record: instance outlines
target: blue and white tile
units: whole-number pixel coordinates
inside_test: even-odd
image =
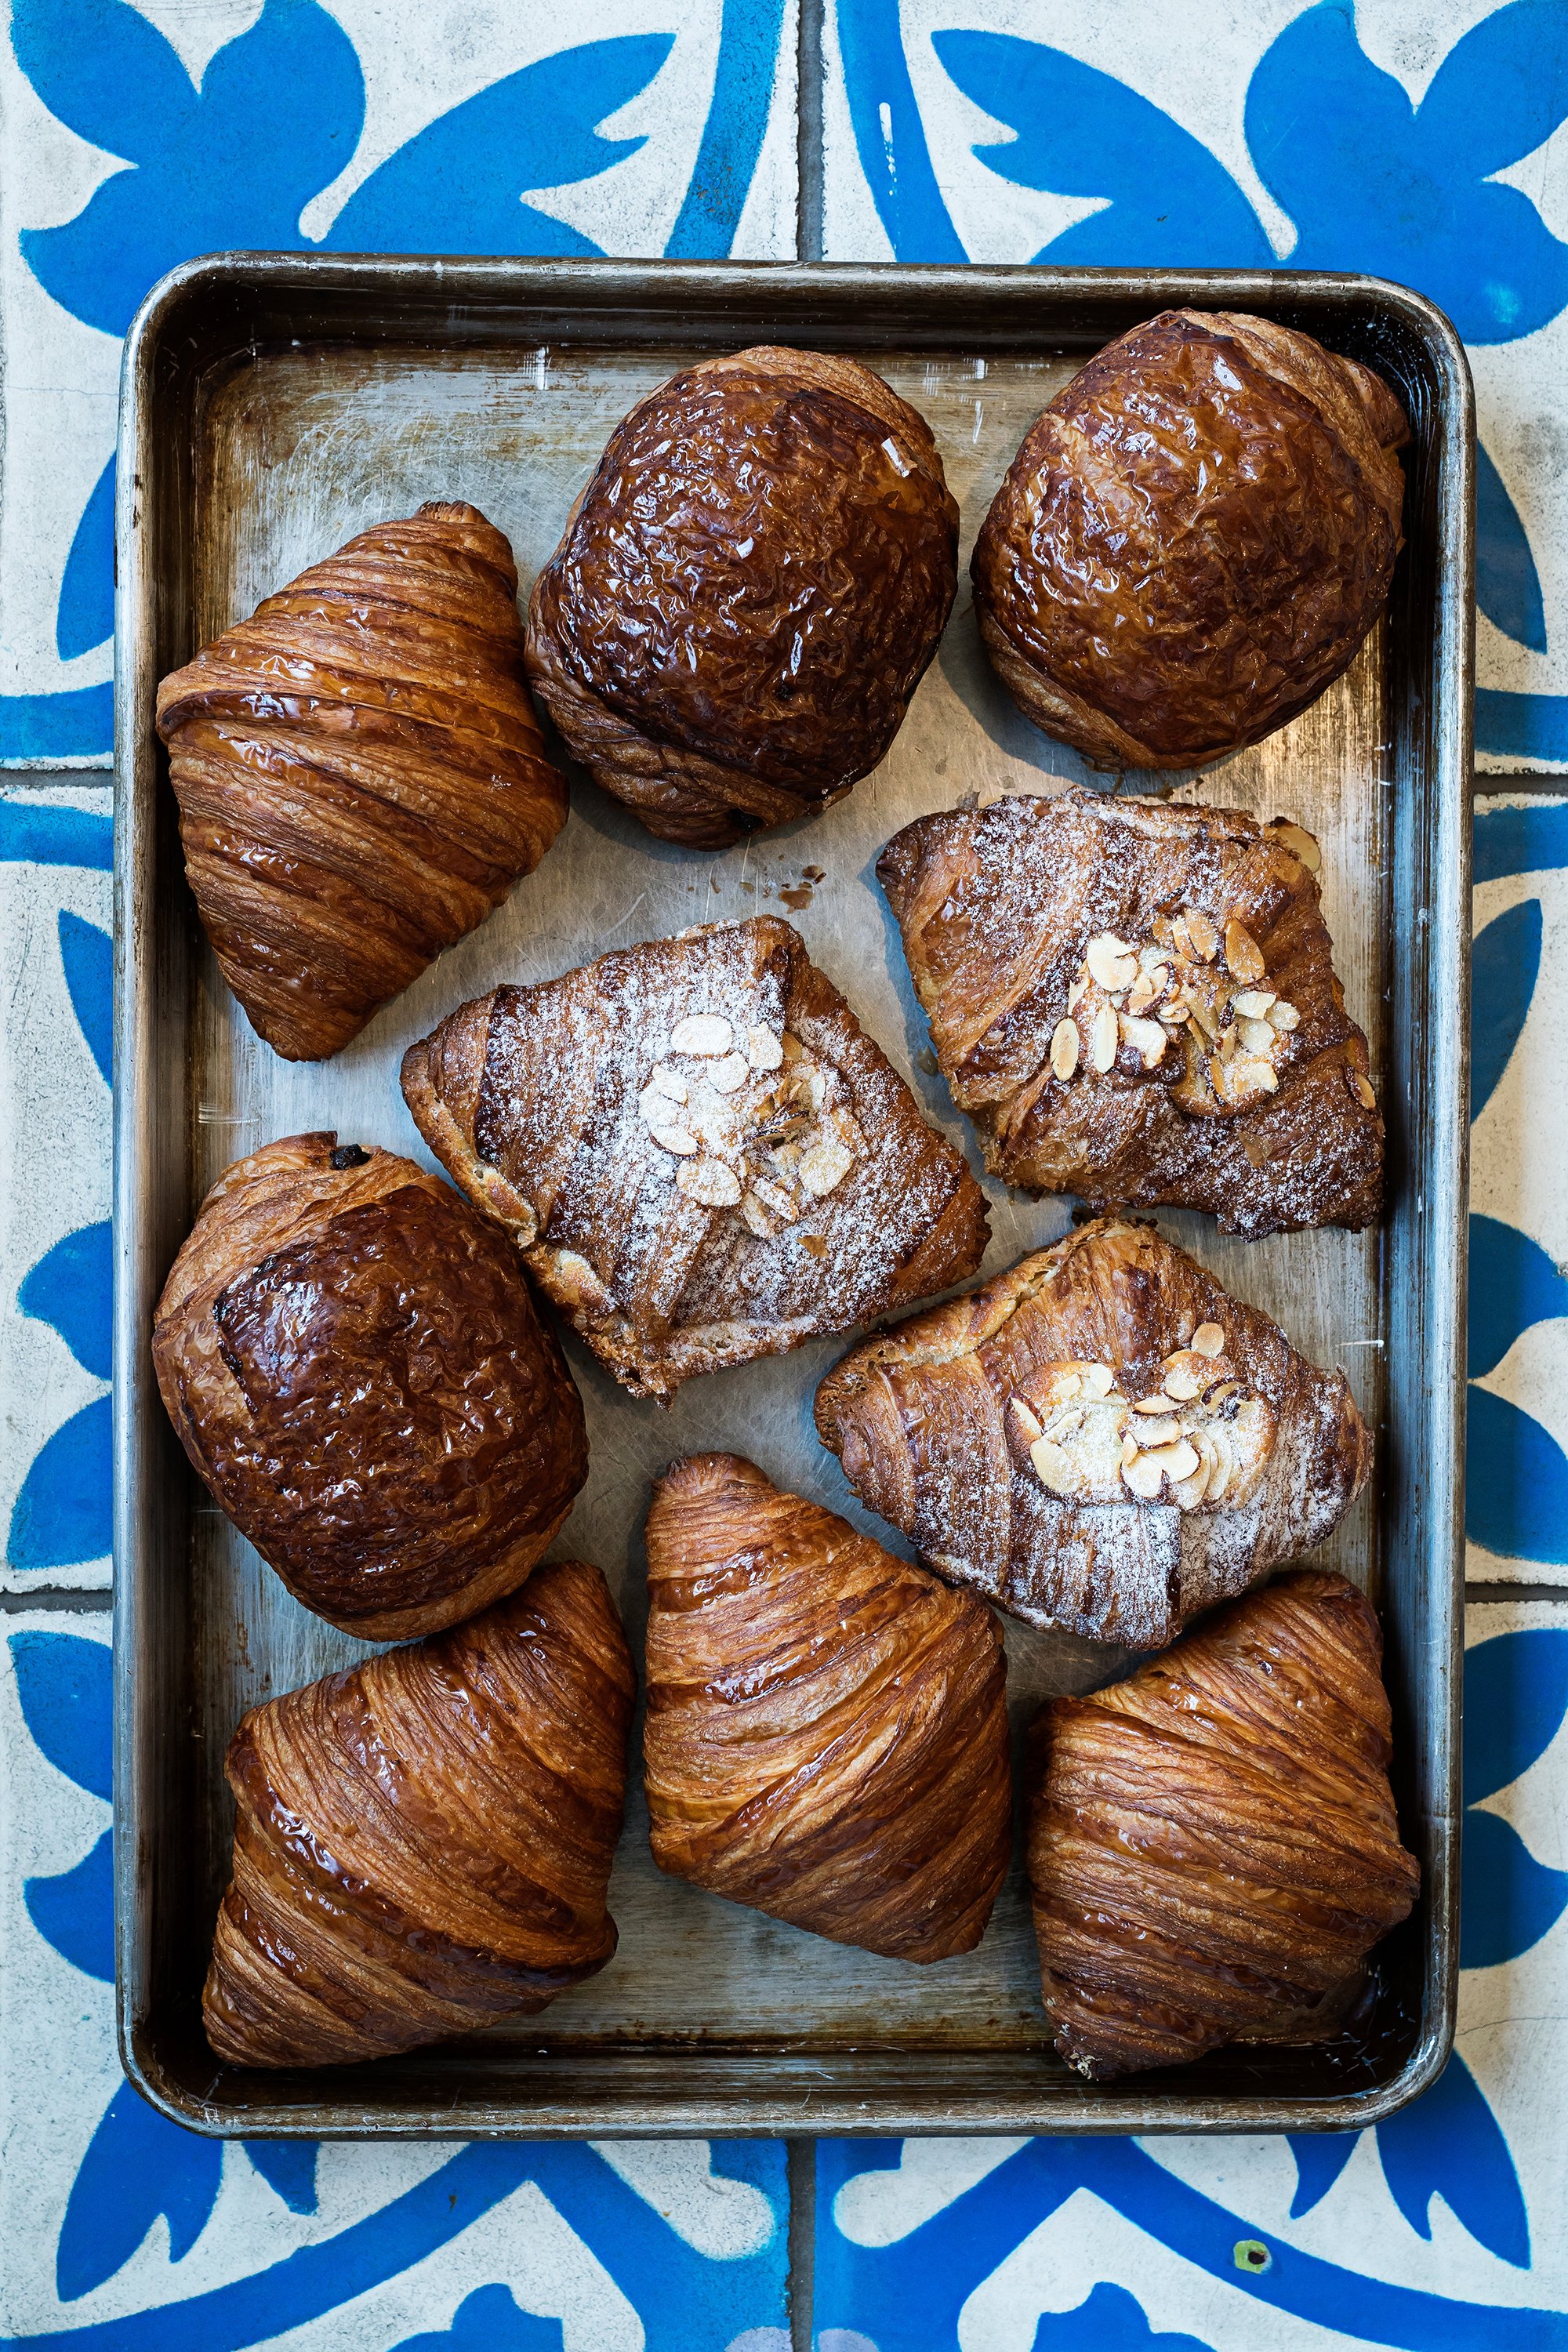
[[[1554,0],[1273,0],[1182,10],[1157,0],[829,0],[825,89],[826,250],[836,257],[1364,269],[1418,287],[1448,311],[1468,344],[1476,378],[1480,430],[1478,758],[1484,770],[1568,768],[1568,13]]]
[[[0,766],[109,765],[111,731],[111,467],[120,340],[142,296],[169,267],[195,254],[234,247],[564,255],[790,256],[796,249],[796,0],[579,0],[566,12],[464,0],[416,7],[367,0],[10,0],[0,56],[0,341],[6,352],[6,429],[0,484]]]

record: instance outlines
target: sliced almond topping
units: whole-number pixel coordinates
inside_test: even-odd
[[[1069,1015],[1074,1013],[1087,992],[1089,985],[1087,978],[1080,974],[1074,982],[1068,992],[1067,1003],[1067,1011]]]
[[[1091,977],[1109,993],[1117,993],[1131,988],[1136,977],[1138,967],[1134,951],[1112,933],[1103,933],[1089,940],[1084,954]]]
[[[1071,1078],[1078,1066],[1080,1047],[1079,1033],[1076,1022],[1069,1018],[1065,1018],[1057,1024],[1053,1033],[1050,1046],[1050,1065],[1054,1075],[1060,1080]]]
[[[1213,1321],[1205,1321],[1199,1324],[1193,1334],[1190,1345],[1194,1351],[1212,1360],[1223,1354],[1226,1337],[1222,1327]]]
[[[754,1070],[771,1070],[780,1066],[784,1057],[782,1041],[778,1034],[763,1024],[753,1024],[748,1029],[746,1042],[747,1059]]]
[[[733,1027],[726,1018],[711,1014],[692,1014],[677,1024],[671,1034],[671,1049],[677,1052],[702,1057],[728,1055],[733,1044]]]
[[[1175,1485],[1190,1477],[1199,1465],[1199,1457],[1194,1447],[1185,1438],[1142,1457],[1147,1461],[1157,1464],[1163,1474]]]
[[[758,1238],[766,1241],[775,1237],[778,1227],[759,1199],[754,1188],[745,1194],[741,1203],[742,1217],[750,1231]]]
[[[1043,1433],[1042,1425],[1030,1405],[1020,1396],[1015,1395],[1009,1399],[1010,1409],[1016,1417],[1026,1442],[1032,1445]]]
[[[686,1081],[678,1073],[660,1064],[656,1066],[650,1075],[646,1090],[661,1095],[677,1103],[685,1103],[689,1097]]]
[[[1072,1458],[1065,1449],[1043,1435],[1030,1445],[1030,1458],[1037,1474],[1047,1487],[1058,1494],[1070,1494],[1078,1481]]]
[[[1191,1476],[1174,1484],[1173,1499],[1182,1510],[1194,1510],[1205,1498],[1214,1464],[1213,1449],[1205,1449],[1200,1442],[1198,1465]]]
[[[1228,1435],[1223,1428],[1215,1427],[1206,1433],[1214,1453],[1214,1465],[1210,1471],[1207,1490],[1208,1500],[1217,1501],[1223,1496],[1229,1484],[1235,1466],[1234,1453]]]
[[[1176,1442],[1182,1434],[1179,1422],[1175,1418],[1142,1419],[1131,1432],[1142,1449],[1154,1449],[1167,1447]]]
[[[742,1185],[734,1171],[720,1160],[704,1158],[684,1161],[677,1172],[677,1184],[683,1193],[701,1205],[719,1208],[735,1206],[742,1200]]]
[[[1131,1462],[1124,1462],[1120,1469],[1122,1481],[1133,1494],[1142,1500],[1152,1500],[1158,1497],[1164,1475],[1155,1456],[1140,1454]]]
[[[1354,1066],[1347,1064],[1344,1072],[1346,1086],[1351,1094],[1364,1108],[1371,1109],[1375,1107],[1376,1098],[1373,1088],[1363,1074]]]
[[[1225,926],[1225,961],[1232,976],[1245,983],[1262,980],[1266,969],[1264,958],[1257,942],[1238,919],[1233,918]]]
[[[1068,1369],[1057,1376],[1052,1384],[1056,1402],[1062,1402],[1081,1393],[1084,1384],[1082,1373],[1074,1369]]]
[[[1240,1044],[1247,1053],[1268,1056],[1272,1054],[1278,1034],[1267,1019],[1243,1018],[1237,1024]]]
[[[1102,1004],[1095,1015],[1090,1033],[1089,1054],[1091,1066],[1097,1073],[1105,1074],[1110,1070],[1115,1061],[1119,1041],[1118,1017],[1114,1008],[1108,1004]]]
[[[1167,1366],[1164,1377],[1164,1387],[1167,1394],[1179,1402],[1188,1402],[1199,1395],[1204,1383],[1193,1370],[1184,1368]]]
[[[750,1066],[744,1056],[737,1053],[729,1055],[719,1060],[706,1075],[713,1087],[721,1094],[732,1094],[745,1083],[750,1074]]]
[[[1145,971],[1141,972],[1133,984],[1128,999],[1127,1011],[1130,1015],[1136,1017],[1146,1013],[1161,992],[1161,982]]]
[[[1191,1007],[1184,998],[1174,998],[1159,1008],[1158,1017],[1163,1024],[1173,1027],[1188,1022],[1191,1016]]]
[[[800,1059],[805,1050],[800,1041],[790,1033],[786,1032],[782,1034],[780,1041],[784,1062],[790,1063]]]
[[[771,1215],[784,1223],[794,1223],[799,1213],[795,1202],[788,1192],[762,1177],[752,1179],[752,1191]]]
[[[1094,1362],[1087,1366],[1084,1374],[1085,1384],[1091,1394],[1100,1397],[1107,1396],[1114,1387],[1116,1376],[1111,1367],[1101,1362]]]
[[[1164,1054],[1168,1041],[1165,1031],[1158,1022],[1121,1016],[1121,1031],[1129,1045],[1139,1055],[1146,1070],[1155,1067]]]
[[[1239,1015],[1255,1019],[1262,1019],[1277,1001],[1276,992],[1265,990],[1248,990],[1233,997],[1234,1011]]]
[[[1284,819],[1274,819],[1265,829],[1278,843],[1291,853],[1310,873],[1316,874],[1321,870],[1321,856],[1319,845],[1312,835],[1294,822]]]
[[[698,1152],[698,1139],[688,1130],[669,1124],[655,1124],[650,1121],[649,1131],[654,1140],[665,1150],[683,1159]]]
[[[1293,1004],[1284,1000],[1277,1000],[1269,1009],[1268,1018],[1270,1025],[1278,1031],[1287,1033],[1296,1030],[1300,1024],[1300,1015],[1299,1009]]]
[[[1231,1065],[1230,1076],[1233,1091],[1239,1093],[1255,1088],[1269,1094],[1278,1090],[1279,1078],[1271,1062],[1260,1056],[1238,1055]]]
[[[1139,1450],[1136,1439],[1129,1433],[1122,1437],[1120,1460],[1123,1468],[1139,1459]]]
[[[1161,1392],[1136,1400],[1132,1407],[1133,1412],[1141,1415],[1161,1415],[1170,1412],[1173,1407],[1173,1400],[1170,1395]]]
[[[825,1138],[802,1154],[797,1171],[800,1181],[806,1191],[822,1198],[832,1192],[848,1172],[853,1163],[853,1154],[842,1142]]]
[[[1199,908],[1186,908],[1184,912],[1185,925],[1193,953],[1203,962],[1212,962],[1219,949],[1219,934],[1210,918]]]

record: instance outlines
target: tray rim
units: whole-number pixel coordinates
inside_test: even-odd
[[[474,2139],[621,2137],[1222,2132],[1362,2129],[1396,2112],[1437,2079],[1452,2048],[1458,1994],[1458,1743],[1463,1626],[1463,1433],[1467,1245],[1471,716],[1474,659],[1474,402],[1467,358],[1455,329],[1435,304],[1415,291],[1362,273],[1196,269],[1070,269],[1029,265],[517,260],[506,257],[234,252],[182,263],[152,289],[130,327],[122,358],[116,513],[114,1052],[114,1785],[117,2027],[122,2066],[143,2098],[174,2123],[216,2137]],[[596,319],[613,338],[617,314],[663,312],[675,340],[685,311],[782,306],[782,341],[854,295],[923,299],[960,317],[952,331],[902,329],[903,349],[973,338],[988,296],[1040,295],[1043,340],[1060,309],[1093,303],[1392,313],[1422,344],[1442,391],[1430,433],[1443,469],[1438,517],[1429,817],[1447,855],[1434,868],[1425,935],[1448,961],[1450,1025],[1430,1062],[1428,1130],[1450,1145],[1435,1150],[1415,1214],[1426,1260],[1448,1270],[1430,1304],[1445,1372],[1430,1383],[1430,1436],[1452,1468],[1447,1496],[1433,1506],[1429,1561],[1448,1570],[1426,1595],[1437,1694],[1426,1720],[1432,1738],[1430,1910],[1421,2032],[1395,2075],[1370,2089],[1313,2099],[1183,2090],[1176,2072],[1143,2078],[1148,2087],[1097,2086],[1094,2100],[947,2094],[939,2101],[877,2101],[792,2089],[656,2097],[647,2089],[536,2105],[493,2098],[447,2109],[356,2104],[348,2084],[315,2104],[276,2115],[190,2095],[144,2043],[138,2011],[144,1822],[137,1687],[149,1609],[138,1575],[139,1523],[148,1507],[147,1415],[160,1412],[138,1307],[147,1276],[138,1222],[154,1114],[147,1076],[155,1045],[152,959],[158,751],[139,718],[156,676],[151,639],[156,596],[142,492],[155,444],[156,393],[178,367],[182,309],[212,291],[309,299],[316,292],[409,294],[427,307],[444,302],[447,330],[465,344],[519,340],[519,325],[478,332],[486,313],[575,313],[591,341]],[[600,2055],[604,2068],[660,2055],[648,2044]]]

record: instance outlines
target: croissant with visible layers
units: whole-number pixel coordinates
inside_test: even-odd
[[[663,1870],[818,1935],[894,1958],[930,1963],[978,1944],[1007,1868],[1010,1842],[1010,1768],[1002,1641],[990,1612],[893,1557],[829,1511],[776,1489],[754,1465],[727,1454],[677,1462],[657,1484],[647,1524],[649,1603],[646,1775],[654,1857]]]
[[[154,1318],[152,1354],[163,1402],[190,1459],[221,1507],[300,1601],[344,1631],[368,1640],[398,1640],[435,1631],[487,1605],[522,1582],[564,1518],[588,1472],[583,1408],[553,1334],[541,1324],[513,1247],[500,1228],[414,1161],[312,1133],[279,1141],[228,1169],[213,1188],[172,1269]]]
[[[507,539],[469,504],[437,501],[364,533],[304,572],[159,686],[156,727],[168,747],[189,882],[220,969],[254,1027],[283,1058],[312,1060],[332,1055],[439,953],[478,925],[537,864],[566,819],[565,785],[547,759],[524,681],[515,566]]]
[[[911,1093],[784,921],[767,918],[698,929],[610,953],[555,982],[500,989],[460,1008],[404,1057],[403,1091],[425,1140],[472,1199],[510,1226],[534,1278],[617,1380],[635,1394],[668,1401],[687,1378],[786,1350],[940,1289],[978,1268],[987,1235],[984,1199],[960,1153],[922,1120]]]
[[[697,364],[650,394],[616,430],[531,598],[527,660],[533,689],[574,755],[655,834],[690,845],[723,846],[749,828],[785,824],[830,805],[883,758],[937,646],[955,593],[958,515],[929,425],[879,378],[850,359],[762,346]]]
[[[252,1709],[233,1735],[225,1769],[237,1805],[232,1880],[222,1902],[202,2007],[208,2040],[219,2058],[240,2066],[282,2067],[342,2063],[400,2051],[542,2009],[557,1993],[601,1969],[616,1952],[616,1928],[605,1906],[613,1852],[622,1826],[627,1736],[636,1685],[629,1654],[610,1595],[598,1569],[574,1560],[540,1568],[523,1591],[443,1635],[386,1653]]]
[[[1232,1297],[1191,1257],[1145,1223],[1108,1217],[1085,1225],[973,1292],[911,1318],[858,1346],[820,1384],[816,1426],[862,1499],[914,1541],[928,1564],[1034,1624],[1139,1648],[1166,1644],[1192,1614],[1239,1591],[1279,1562],[1326,1539],[1370,1473],[1372,1441],[1342,1375],[1322,1373],[1296,1352],[1268,1317]]]
[[[1338,1577],[1300,1571],[1237,1603],[1126,1680],[1085,1697],[1058,1697],[1046,1706],[1031,1736],[1028,1857],[1045,2005],[1059,2053],[1090,2081],[1190,2061],[1229,2042],[1317,2041],[1331,2033],[1362,1989],[1369,1949],[1409,1913],[1419,1887],[1418,1864],[1401,1845],[1389,1782],[1391,1714],[1380,1675],[1382,1640],[1374,1610]]]
[[[1365,1226],[1381,1213],[1384,1127],[1368,1075],[1367,1038],[1347,1013],[1321,905],[1318,844],[1288,819],[1263,823],[1247,813],[1068,792],[1056,797],[1022,796],[917,820],[889,843],[878,864],[948,1087],[983,1136],[989,1169],[1026,1191],[1073,1192],[1092,1204],[1204,1208],[1247,1237],[1306,1226]]]

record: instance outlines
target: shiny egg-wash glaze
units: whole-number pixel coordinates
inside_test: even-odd
[[[510,1239],[437,1177],[397,1155],[339,1146],[331,1133],[289,1138],[233,1166],[213,1189],[169,1276],[154,1324],[152,1353],[163,1398],[189,1457],[219,1504],[299,1600],[344,1631],[368,1640],[397,1640],[435,1631],[490,1603],[523,1581],[564,1518],[588,1472],[583,1408],[553,1334],[541,1323]]]
[[[692,846],[723,846],[752,827],[778,825],[830,805],[884,757],[941,637],[955,593],[958,515],[929,425],[879,378],[850,359],[761,346],[688,369],[647,397],[618,426],[531,597],[527,655],[530,680],[571,751],[653,832]]]

